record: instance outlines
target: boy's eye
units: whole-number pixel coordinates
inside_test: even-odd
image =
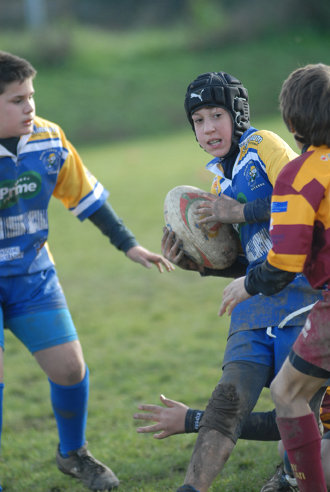
[[[194,124],[197,124],[201,122],[202,120],[202,118],[195,118],[197,119],[193,119]]]
[[[34,101],[34,94],[30,94],[32,95],[23,96],[19,96],[15,97],[12,99],[12,103],[16,104],[25,103],[27,101],[32,102],[30,101]]]

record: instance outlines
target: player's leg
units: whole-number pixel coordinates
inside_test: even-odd
[[[60,441],[60,450],[65,455],[71,450],[80,448],[85,442],[85,430],[87,417],[88,397],[88,375],[79,341],[70,313],[66,307],[57,308],[58,302],[56,289],[53,293],[54,309],[45,309],[45,305],[40,302],[38,306],[34,303],[34,313],[29,307],[29,312],[8,318],[7,322],[8,326],[14,334],[32,353],[49,380],[51,401],[58,429]],[[48,298],[47,307],[52,307]]]
[[[4,341],[4,332],[3,317],[2,308],[0,304],[0,452],[1,450],[1,443],[2,431],[3,409],[3,401],[4,381],[4,372],[3,363]],[[0,477],[0,482],[1,484],[2,479],[1,474]],[[0,484],[0,492],[1,490],[2,492],[2,488]]]
[[[87,421],[89,386],[89,374],[88,369],[85,365],[81,348],[78,339],[70,342],[47,348],[33,353],[33,354],[40,366],[48,377],[50,388],[50,394],[53,411],[56,419],[60,439],[59,450],[62,456],[67,457],[69,452],[80,448],[86,443],[85,432]]]
[[[226,365],[219,383],[214,391],[206,409],[200,425],[198,436],[190,462],[185,479],[185,484],[190,484],[201,492],[207,491],[215,478],[219,474],[230,455],[240,434],[243,423],[252,410],[268,378],[268,370],[267,366],[244,361],[235,361]]]
[[[273,373],[273,343],[272,338],[268,336],[266,329],[253,329],[241,331],[237,330],[229,336],[225,350],[222,376],[219,383],[215,389],[207,406],[199,427],[198,436],[185,478],[185,484],[192,485],[201,492],[207,491],[217,474],[219,474],[229,457],[241,432],[244,422],[254,407],[264,386],[270,381]]]
[[[284,363],[281,370],[271,385],[271,392],[276,408],[278,426],[284,446],[288,454],[293,472],[301,492],[326,492],[327,490],[321,463],[321,438],[318,424],[308,402],[320,387],[326,382],[327,378],[322,379],[302,373],[293,367],[288,358]]]
[[[81,346],[78,339],[73,340],[33,352],[33,354],[40,366],[51,381],[59,385],[67,386],[76,385],[84,379],[86,371],[86,367]],[[67,336],[72,332],[70,337],[76,337],[74,327],[69,326],[66,332]],[[54,311],[57,317],[61,316],[61,312]],[[68,320],[63,319],[64,323],[71,323],[73,322]],[[38,319],[42,315],[38,312]],[[41,320],[45,322],[47,320]]]
[[[276,327],[270,327],[265,330],[254,330],[254,334],[259,336],[259,342],[256,349],[256,356],[255,360],[270,367],[269,379],[267,382],[267,387],[279,371],[293,344],[301,330],[301,326],[288,325],[282,329]],[[253,412],[245,419],[240,438],[243,439],[269,441],[280,440],[280,436],[278,430],[276,422],[276,414],[275,409],[269,412]],[[320,395],[317,400],[318,407],[316,411],[318,412],[321,399]],[[254,342],[258,341],[255,335],[254,336]],[[241,346],[240,348],[241,353],[243,353]]]
[[[89,385],[89,376],[88,369],[85,364],[83,354],[74,325],[66,305],[64,295],[60,287],[54,270],[40,277],[36,275],[34,288],[29,297],[28,308],[24,311],[24,302],[21,302],[19,308],[7,310],[7,324],[12,331],[32,353],[43,370],[48,377],[50,388],[51,401],[58,429],[60,443],[57,454],[57,463],[60,470],[79,479],[92,490],[108,490],[118,485],[119,481],[110,469],[93,458],[87,450],[85,435],[88,407]]]
[[[324,473],[326,484],[329,491],[330,489],[330,469],[329,465],[330,461],[330,431],[326,432],[328,433],[325,433],[322,439],[321,444],[321,452],[322,462]]]
[[[326,491],[325,479],[322,471],[319,428],[308,403],[319,387],[324,386],[330,376],[330,360],[329,356],[330,336],[329,326],[330,312],[330,291],[322,292],[323,300],[318,302],[313,308],[289,355],[271,386],[272,397],[275,403],[278,417],[277,422],[284,446],[287,452],[300,489],[302,491]]]
[[[298,491],[298,487],[297,482],[294,476],[290,462],[287,453],[284,448],[282,441],[280,440],[280,435],[276,423],[276,411],[274,417],[277,432],[277,438],[273,440],[279,440],[278,448],[278,452],[282,462],[276,468],[274,475],[265,483],[260,492],[292,491]],[[310,406],[317,420],[319,420],[320,408],[322,401],[325,390],[325,388],[321,388],[312,399],[310,403]],[[320,421],[320,434],[323,434],[322,424]],[[322,457],[323,467],[324,471],[327,471],[324,467],[325,462]],[[271,429],[268,424],[265,428]],[[250,438],[252,438],[253,434],[249,434]],[[245,427],[245,425],[242,431],[242,436]],[[254,413],[250,414],[252,418]],[[259,417],[262,418],[262,412]],[[254,428],[251,425],[251,430]],[[273,433],[273,434],[275,438],[275,433]],[[329,437],[330,439],[330,432]]]
[[[1,446],[2,426],[3,404],[3,391],[4,387],[3,372],[3,346],[0,346],[0,449],[1,451]],[[0,492],[1,490],[2,492],[2,488],[0,484]],[[1,484],[1,475],[0,477],[0,482]],[[2,328],[2,332],[3,334],[3,330]],[[0,335],[0,339],[1,341],[1,337]]]
[[[282,459],[282,463],[277,467],[274,475],[265,483],[260,492],[274,492],[280,490],[298,490],[298,486],[294,477],[293,474],[290,463],[281,441],[279,442],[279,454]],[[274,341],[275,374],[278,372],[284,360],[290,351],[291,347],[301,330],[301,327],[287,327],[281,329],[273,328],[272,332],[276,337]],[[324,387],[315,394],[310,402],[310,406],[321,427],[320,416],[320,408],[325,389]]]
[[[324,434],[321,443],[321,450],[322,462],[326,483],[329,491],[330,489],[330,469],[329,465],[330,461],[330,386],[328,386],[327,390],[322,403],[321,412],[321,419],[322,421]],[[327,381],[327,385],[329,385],[330,381]]]

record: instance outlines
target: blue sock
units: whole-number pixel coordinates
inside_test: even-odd
[[[287,474],[293,477],[294,476],[290,462],[288,456],[287,451],[285,451],[284,456],[284,469]]]
[[[89,389],[89,371],[86,365],[86,373],[84,379],[78,384],[71,386],[65,386],[59,385],[49,380],[50,388],[51,401],[57,425],[60,443],[59,449],[62,456],[67,457],[69,452],[77,449],[84,445],[85,441],[85,432],[87,420]]]
[[[1,449],[1,444],[2,426],[2,417],[3,399],[3,395],[4,383],[0,383],[0,447]],[[0,491],[2,491],[2,488],[0,484]]]
[[[4,383],[0,383],[0,447],[1,449],[1,444],[2,426],[2,422],[3,404],[3,395]],[[0,489],[1,491],[1,487]]]

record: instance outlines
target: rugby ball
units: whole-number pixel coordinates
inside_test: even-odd
[[[164,203],[164,217],[167,228],[175,233],[178,238],[182,241],[184,253],[199,265],[204,267],[216,269],[223,269],[231,266],[236,260],[238,252],[238,241],[237,234],[234,230],[232,224],[215,223],[197,224],[201,217],[195,214],[198,205],[205,200],[205,196],[206,192],[196,187],[186,185],[182,185],[174,188],[167,193]]]

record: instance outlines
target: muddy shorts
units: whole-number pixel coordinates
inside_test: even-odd
[[[321,378],[326,379],[330,377],[330,291],[324,291],[322,300],[316,303],[308,317],[304,326],[293,346],[290,355],[290,361],[294,367],[302,373]]]
[[[278,373],[284,361],[288,355],[294,343],[303,326],[285,326],[283,329],[276,327],[263,328],[252,330],[246,330],[233,333],[228,339],[225,351],[223,363],[223,367],[230,362],[241,361],[246,361],[263,365],[269,367],[269,377],[266,386],[269,386],[272,380]]]

